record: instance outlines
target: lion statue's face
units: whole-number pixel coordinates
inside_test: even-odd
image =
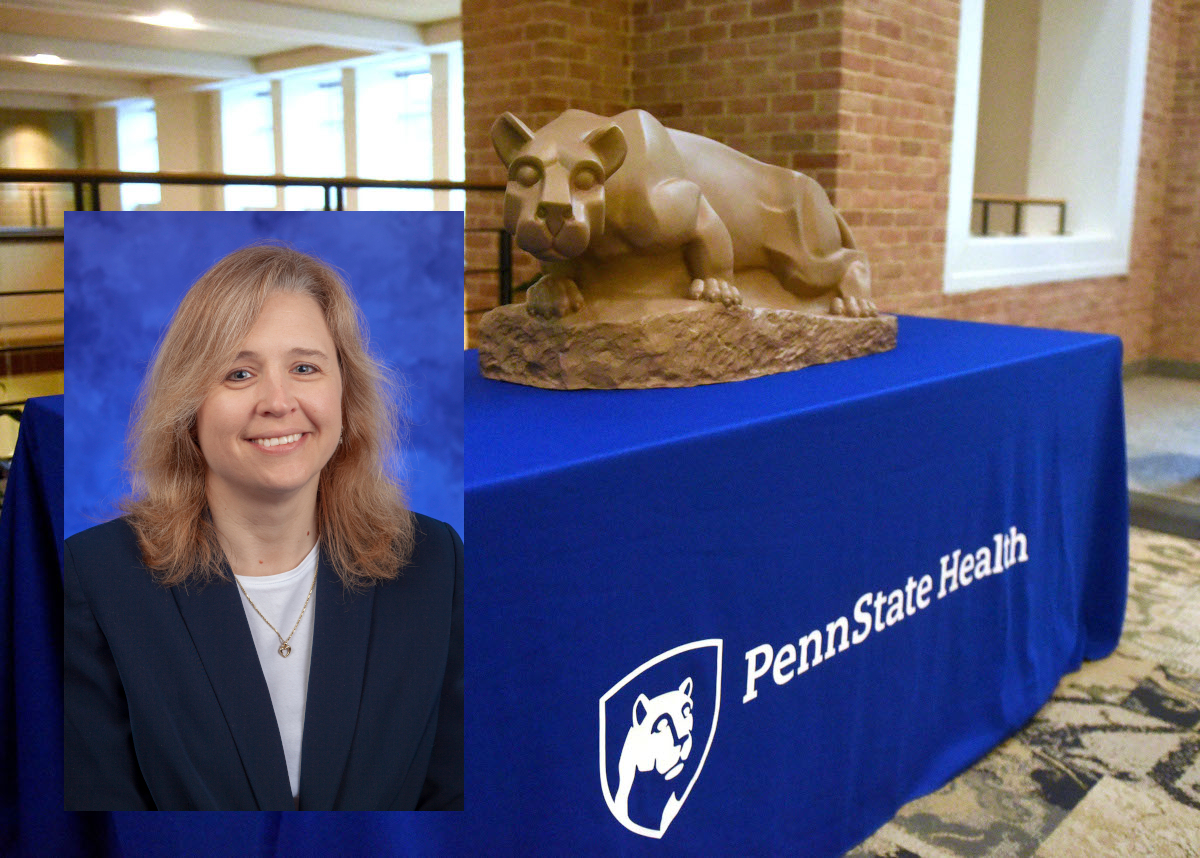
[[[637,767],[639,771],[655,770],[667,780],[671,780],[681,772],[692,748],[693,708],[691,696],[692,682],[690,676],[679,688],[651,698],[640,695],[635,704],[631,734],[637,736]]]
[[[506,229],[515,236],[518,246],[544,261],[573,259],[588,248],[593,234],[602,235],[605,210],[603,175],[598,164],[584,153],[566,152],[551,146],[549,152],[523,154],[510,167],[504,206],[504,221]]]
[[[582,120],[591,115],[576,111],[569,111],[535,134],[511,114],[505,113],[492,127],[492,139],[498,153],[509,169],[504,208],[504,224],[520,247],[543,261],[571,260],[585,251],[604,231],[605,209],[605,181],[620,165],[626,153],[624,135],[613,123]]]

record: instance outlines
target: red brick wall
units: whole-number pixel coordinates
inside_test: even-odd
[[[1200,363],[1200,0],[1183,0],[1179,5],[1179,35],[1171,107],[1170,139],[1167,156],[1166,213],[1164,224],[1164,261],[1155,308],[1155,357]]]
[[[837,161],[837,104],[841,73],[838,45],[840,40],[840,0],[798,3],[787,0],[717,0],[701,4],[674,0],[641,0],[633,5],[632,106],[650,111],[666,125],[717,139],[764,162],[804,171],[829,188]]]
[[[1177,34],[1176,0],[1157,0],[1154,5],[1130,275],[944,295],[942,276],[959,6],[951,1],[915,3],[847,0],[843,28],[844,80],[839,107],[839,160],[833,195],[873,261],[878,302],[888,311],[1003,323],[1107,332],[1123,337],[1127,361],[1151,356],[1154,298],[1162,263],[1166,148],[1172,123],[1170,103],[1173,87]]]
[[[965,294],[943,295],[940,270],[944,253],[944,236],[924,246],[931,260],[924,265],[901,247],[890,247],[874,229],[859,230],[879,273],[876,289],[882,306],[889,311],[1001,323],[1104,332],[1121,336],[1127,362],[1152,356],[1154,291],[1162,268],[1166,148],[1171,128],[1171,93],[1174,86],[1178,22],[1175,0],[1155,0],[1153,6],[1146,93],[1129,275],[1011,288],[987,289]],[[933,49],[904,75],[908,84],[920,84],[924,66],[935,66],[943,74],[947,67],[936,63],[939,50]],[[946,218],[946,199],[936,196],[933,223]],[[950,65],[948,85],[953,86],[954,67]],[[933,11],[936,5],[929,2],[921,7]],[[949,169],[948,149],[943,169]],[[949,126],[943,141],[949,143]]]
[[[1195,336],[1200,305],[1197,282],[1200,182],[1197,174],[1200,104],[1196,0],[1154,0],[1152,30],[1130,275],[945,295],[942,281],[959,10],[958,0],[633,0],[625,3],[606,0],[596,18],[569,3],[464,1],[463,22],[466,71],[468,178],[504,179],[487,138],[487,127],[503,109],[515,110],[535,128],[569,105],[608,114],[633,106],[645,108],[673,127],[702,133],[767,162],[803,170],[825,186],[872,260],[877,300],[887,311],[965,319],[1108,332],[1122,336],[1128,361],[1156,355],[1200,360],[1200,337]],[[499,204],[469,208],[469,218],[498,223]],[[527,67],[512,59],[524,53],[542,61]],[[1156,294],[1162,307],[1155,325]]]
[[[958,3],[945,0],[916,4],[899,0],[845,0],[842,17],[842,83],[838,107],[838,163],[832,195],[872,262],[875,296],[882,307],[926,314],[940,307],[957,50]]]
[[[907,312],[929,311],[931,301],[940,306],[959,5],[951,0],[915,4],[901,0],[842,0],[796,3],[785,0],[721,0],[701,6],[673,0],[649,0],[634,5],[633,101],[670,125],[714,137],[759,159],[806,172],[826,188],[872,259],[877,296],[886,300],[916,296]]]

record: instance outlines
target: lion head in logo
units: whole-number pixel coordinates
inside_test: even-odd
[[[623,131],[610,121],[597,127],[579,122],[574,115],[590,116],[579,111],[567,111],[562,120],[536,134],[510,113],[503,114],[492,127],[491,135],[496,150],[509,170],[504,207],[504,227],[515,237],[518,245],[543,261],[571,260],[585,251],[594,239],[605,232],[605,182],[623,163],[627,150]]]
[[[672,780],[681,773],[691,752],[693,723],[692,679],[688,676],[678,688],[649,699],[641,693],[635,703],[632,714],[632,724],[627,734],[618,763],[619,780],[616,801],[618,813],[629,820],[629,800],[636,774],[655,771],[666,781]],[[673,794],[664,809],[661,824],[664,830],[682,802]]]

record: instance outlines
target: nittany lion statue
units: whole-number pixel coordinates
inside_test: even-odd
[[[645,110],[629,110],[609,119],[572,108],[534,133],[510,112],[501,116],[490,129],[494,147],[508,169],[503,222],[520,247],[542,261],[543,276],[527,293],[527,311],[544,318],[567,317],[595,299],[675,298],[862,317],[875,317],[867,258],[857,249],[849,227],[817,183],[803,174],[757,161],[722,144],[694,134],[666,128]],[[686,267],[686,277],[671,273],[671,262]]]
[[[648,699],[644,693],[638,696],[632,712],[632,724],[625,739],[618,762],[618,789],[614,798],[617,815],[624,821],[630,821],[630,797],[637,774],[655,772],[666,781],[672,780],[682,772],[692,749],[693,707],[691,696],[693,684],[689,676],[678,688]],[[647,827],[665,830],[682,805],[682,799],[672,791],[665,803],[661,817]]]

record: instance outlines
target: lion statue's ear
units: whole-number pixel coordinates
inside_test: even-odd
[[[606,180],[622,165],[627,153],[627,144],[622,130],[616,124],[610,124],[592,131],[583,139],[596,153],[600,159]]]
[[[532,139],[533,133],[523,122],[510,112],[504,112],[493,124],[490,131],[491,140],[498,155],[506,166],[509,166],[521,148]]]
[[[636,727],[641,725],[645,720],[648,714],[649,700],[645,694],[639,694],[633,708],[633,725]]]

